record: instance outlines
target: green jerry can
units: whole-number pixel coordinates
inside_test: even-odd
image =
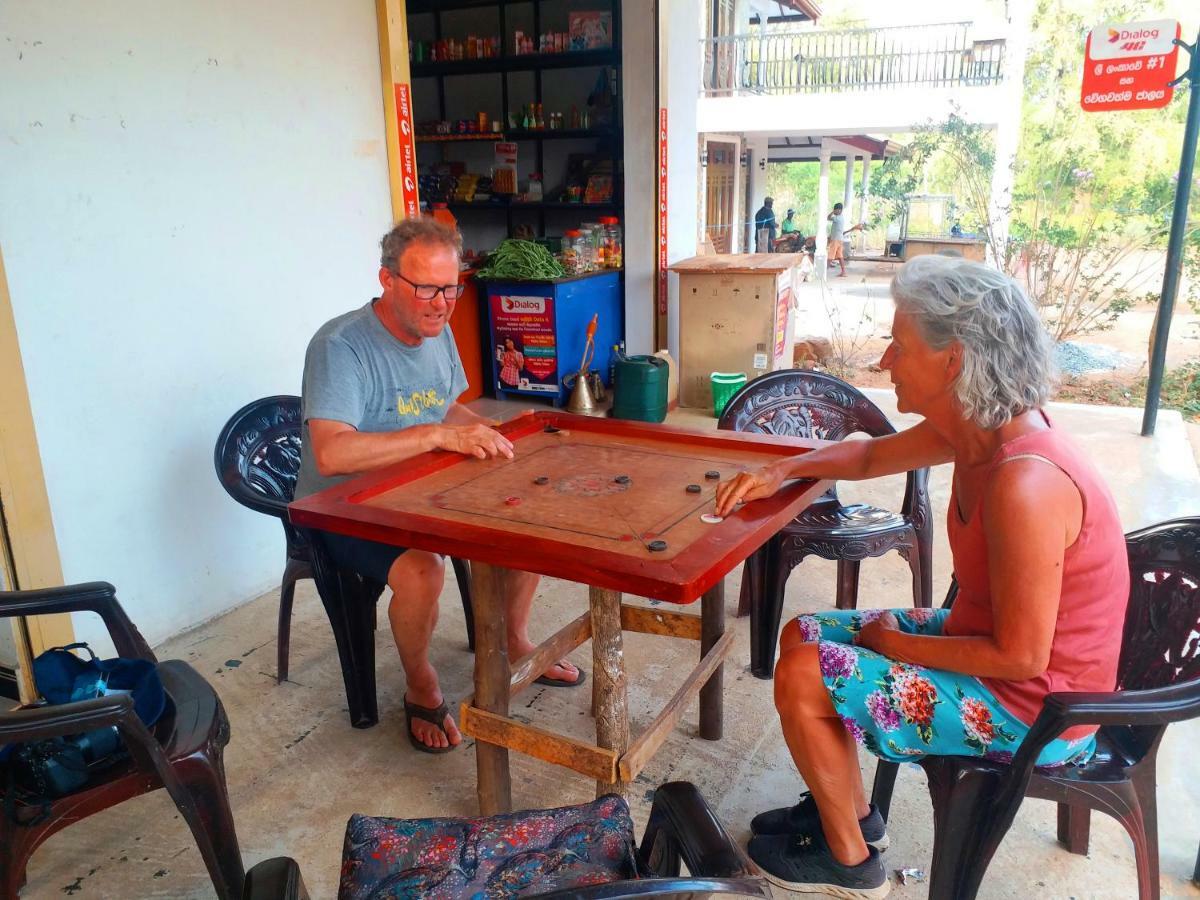
[[[667,362],[659,357],[639,355],[617,358],[614,365],[614,399],[611,412],[613,418],[651,422],[663,422],[667,413],[668,382],[669,368]]]

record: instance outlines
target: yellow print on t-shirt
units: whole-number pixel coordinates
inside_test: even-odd
[[[418,416],[423,410],[445,406],[445,399],[440,397],[435,389],[429,389],[422,391],[413,391],[407,397],[397,394],[397,409],[400,416]]]

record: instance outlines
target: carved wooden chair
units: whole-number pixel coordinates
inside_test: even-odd
[[[26,864],[37,847],[58,831],[93,814],[150,791],[165,788],[193,834],[219,898],[234,900],[242,895],[244,871],[230,807],[223,765],[223,750],[230,737],[229,723],[219,698],[203,677],[184,661],[158,661],[118,603],[112,584],[89,583],[41,590],[0,592],[0,618],[88,611],[100,614],[120,656],[155,661],[167,698],[166,710],[150,730],[138,718],[129,695],[112,695],[83,701],[0,712],[0,744],[36,741],[116,726],[130,757],[91,774],[85,786],[46,805],[24,802],[16,796],[11,810],[0,811],[0,899],[14,900],[25,880]],[[8,783],[4,767],[0,764],[0,782]]]
[[[286,562],[281,584],[277,647],[277,682],[287,680],[291,621],[295,583],[301,578],[313,578],[333,627],[347,690],[351,718],[356,727],[368,727],[377,721],[375,707],[374,646],[375,604],[384,588],[348,572],[340,572],[332,560],[316,549],[310,534],[290,524],[286,507],[292,500],[300,464],[301,442],[300,397],[283,395],[257,399],[234,414],[221,431],[214,450],[215,470],[224,489],[243,506],[279,518],[286,536]],[[467,626],[468,646],[474,650],[474,633],[468,562],[452,557]]]
[[[478,848],[483,833],[502,834],[504,841],[489,842],[508,849],[504,860],[493,861],[488,885],[497,888],[495,895],[581,900],[620,900],[638,897],[691,898],[716,894],[768,898],[772,894],[692,783],[674,782],[657,788],[641,844],[636,846],[625,802],[611,794],[584,806],[549,811],[535,810],[482,819],[370,820],[356,816],[348,823],[339,897],[422,896],[436,886],[438,896],[484,896],[483,886],[466,880],[488,865],[484,856],[497,856],[497,850]],[[247,875],[244,900],[307,900],[308,895],[296,861],[278,856],[255,865]],[[411,869],[393,858],[401,844],[403,853],[420,854],[420,866]],[[603,868],[620,879],[596,883],[595,874]],[[431,831],[436,833],[437,851],[420,841]],[[382,844],[376,846],[368,837],[376,828]],[[537,884],[537,894],[520,888],[520,884]],[[625,820],[622,828],[611,827],[618,816]],[[690,874],[681,877],[681,861]]]
[[[772,678],[786,583],[792,569],[810,554],[838,562],[837,609],[856,609],[860,561],[896,550],[908,562],[912,575],[914,606],[929,607],[932,602],[932,526],[928,495],[928,468],[909,472],[900,513],[862,504],[842,505],[835,486],[783,528],[775,537],[748,560],[744,569],[738,615],[751,614],[751,670],[759,678]],[[785,370],[769,373],[749,382],[728,402],[717,427],[733,431],[837,441],[857,432],[873,437],[896,433],[884,414],[857,389],[828,374],[806,370]]]
[[[973,899],[987,868],[1025,796],[1051,800],[1058,803],[1058,839],[1073,853],[1087,855],[1091,809],[1116,817],[1131,836],[1135,850],[1140,900],[1159,898],[1156,780],[1156,754],[1167,724],[1200,716],[1200,527],[1200,516],[1169,521],[1127,535],[1132,590],[1125,620],[1116,691],[1108,693],[1051,693],[1011,765],[972,757],[927,757],[919,761],[927,774],[934,811],[935,834],[929,898]],[[1085,765],[1048,768],[1033,766],[1039,752],[1065,729],[1084,724],[1098,724],[1096,755]],[[877,765],[872,800],[887,819],[898,765],[881,761]],[[952,586],[945,605],[952,604],[957,588]]]

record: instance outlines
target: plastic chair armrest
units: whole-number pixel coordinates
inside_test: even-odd
[[[242,900],[310,900],[298,865],[295,860],[289,857],[275,857],[260,862],[251,868],[246,874],[242,896]]]
[[[129,695],[112,695],[71,703],[14,710],[0,713],[0,744],[39,741],[54,737],[75,734],[112,726],[120,726],[131,717],[135,717],[132,699]]]
[[[638,854],[639,869],[644,873],[664,877],[678,876],[680,859],[693,876],[721,878],[756,875],[754,869],[694,785],[687,782],[669,782],[655,790],[649,819]]]
[[[116,599],[114,586],[105,582],[90,582],[81,584],[22,591],[0,592],[0,617],[30,616],[83,611],[95,612],[101,616],[119,655],[126,658],[136,658],[157,662],[156,658],[143,638]]]
[[[1096,692],[1058,692],[1047,695],[1041,712],[1031,727],[1012,763],[1011,772],[997,795],[994,808],[998,816],[1007,816],[1010,821],[1020,804],[1042,749],[1067,729],[1083,725],[1163,725],[1200,716],[1200,678],[1160,688],[1136,691]]]

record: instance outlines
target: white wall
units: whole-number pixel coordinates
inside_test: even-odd
[[[276,583],[285,560],[279,523],[239,507],[218,486],[211,463],[214,440],[227,417],[248,400],[272,393],[298,393],[306,340],[323,321],[369,298],[376,286],[377,241],[390,222],[374,5],[368,0],[261,0],[252,4],[221,0],[201,4],[155,0],[64,0],[54,3],[6,3],[0,11],[0,237],[66,581],[111,580],[136,623],[152,643],[235,605]]]
[[[650,354],[661,348],[654,346],[655,310],[655,275],[657,264],[657,119],[655,29],[650,26],[653,16],[653,3],[649,0],[622,0],[622,74],[623,94],[625,218],[624,222],[625,310],[626,349],[629,354]]]
[[[768,133],[803,133],[807,135],[832,135],[909,131],[918,126],[944,121],[953,110],[966,120],[985,125],[995,125],[1003,110],[1003,85],[948,88],[917,86],[875,91],[722,97],[701,97],[697,104],[697,124],[701,132]]]
[[[700,207],[697,111],[696,102],[699,90],[701,6],[693,0],[663,0],[660,7],[664,37],[661,50],[664,57],[661,71],[665,72],[660,88],[668,109],[668,258],[671,263],[695,255],[697,250],[697,211]],[[668,347],[674,358],[679,359],[679,320],[678,277],[672,273],[669,278],[669,332]]]

